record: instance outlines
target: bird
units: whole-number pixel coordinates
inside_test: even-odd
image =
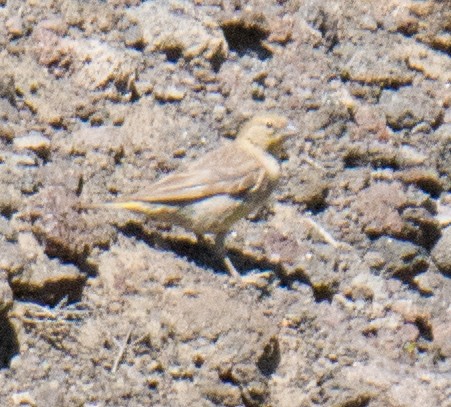
[[[121,197],[115,201],[81,205],[85,209],[99,209],[104,208],[126,210],[144,215],[152,220],[182,227],[196,235],[198,243],[204,240],[206,236],[213,236],[215,253],[233,278],[239,280],[240,275],[226,254],[225,237],[235,223],[261,207],[267,200],[277,186],[281,176],[281,170],[279,159],[285,140],[296,133],[296,129],[285,116],[270,112],[264,112],[254,116],[244,123],[234,140],[206,153],[180,170],[165,176],[134,195]]]

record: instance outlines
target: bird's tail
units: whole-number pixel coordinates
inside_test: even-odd
[[[82,203],[78,204],[78,209],[81,210],[113,209],[121,209],[143,214],[144,214],[150,217],[156,217],[168,214],[174,210],[165,205],[151,204],[141,201],[135,201],[131,200],[129,201],[123,201],[92,203]]]

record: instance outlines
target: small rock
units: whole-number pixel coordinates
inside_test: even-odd
[[[60,301],[63,297],[67,296],[69,301],[78,299],[85,281],[87,277],[79,271],[77,267],[61,263],[56,259],[50,259],[46,256],[42,247],[38,241],[30,232],[19,234],[17,244],[4,242],[0,244],[0,252],[7,254],[1,257],[0,266],[0,271],[3,270],[7,273],[9,283],[13,292],[16,297],[36,300],[48,304],[54,304]]]
[[[68,29],[67,25],[62,18],[54,17],[55,18],[50,18],[42,21],[39,23],[39,27],[53,32],[58,34],[62,36],[66,34]]]
[[[200,390],[203,395],[206,399],[211,401],[215,404],[223,405],[228,406],[237,406],[242,404],[242,399],[240,391],[237,387],[230,384],[223,384],[210,383],[200,386]]]
[[[11,154],[9,158],[9,162],[14,166],[33,166],[37,165],[37,158],[29,155],[23,154]]]
[[[357,167],[344,170],[340,175],[337,174],[338,187],[343,190],[347,190],[356,194],[363,189],[368,186],[370,179],[370,173],[368,169],[364,168],[359,168]]]
[[[406,62],[407,66],[413,70],[420,72],[427,78],[435,80],[441,80],[445,82],[450,81],[451,77],[449,66],[449,59],[446,55],[435,52],[427,46],[417,43],[417,45],[406,50],[407,55]]]
[[[432,323],[432,330],[434,339],[434,343],[439,347],[441,354],[445,357],[451,357],[451,325],[449,321],[441,321],[443,322]]]
[[[116,48],[105,42],[100,41],[96,39],[92,39],[82,42],[74,40],[70,41],[68,40],[63,44],[71,49],[71,57],[75,63],[80,63],[82,67],[74,72],[73,79],[75,84],[93,91],[106,88],[115,83],[116,96],[123,95],[128,95],[132,90],[135,81],[139,63],[139,57],[136,51],[127,49],[120,52],[118,47]],[[91,63],[85,63],[88,59]]]
[[[353,210],[360,214],[364,232],[370,236],[378,236],[386,234],[397,236],[402,236],[406,227],[400,215],[400,208],[405,207],[408,200],[400,184],[393,184],[377,183],[363,190],[358,194],[354,204]]]
[[[364,257],[364,260],[369,267],[373,269],[381,270],[385,264],[385,260],[381,253],[372,251],[367,253],[366,253]]]
[[[362,140],[366,141],[370,135],[374,135],[374,139],[382,139],[386,138],[386,123],[384,114],[379,107],[357,104],[354,109],[354,114],[355,128],[352,128],[353,138],[357,140]]]
[[[392,311],[402,316],[405,322],[410,323],[415,323],[420,319],[427,320],[429,319],[429,315],[423,312],[418,304],[411,300],[407,300],[403,299],[404,300],[398,300],[393,302],[390,307]]]
[[[404,87],[397,91],[391,90],[384,90],[381,95],[380,100],[380,104],[386,116],[388,124],[394,129],[399,130],[407,128],[411,129],[423,121],[432,127],[436,125],[442,116],[442,110],[436,101],[429,96],[411,87]]]
[[[64,28],[60,30],[56,30],[45,28],[49,25],[47,20],[45,20],[35,26],[30,37],[31,41],[31,45],[30,49],[32,54],[39,63],[47,67],[68,67],[72,60],[72,51],[68,40],[63,37]]]
[[[61,126],[63,123],[63,117],[59,111],[55,109],[55,105],[48,103],[37,103],[37,112],[39,119],[43,122],[47,123],[52,126],[57,127]]]
[[[0,212],[3,216],[8,217],[17,212],[23,203],[23,198],[21,193],[15,185],[2,185],[1,184],[0,203]]]
[[[20,392],[11,395],[11,399],[14,406],[30,406],[34,407],[38,405],[37,404],[34,399],[29,392]]]
[[[7,281],[7,278],[6,273],[0,271],[0,316],[4,314],[5,312],[9,310],[12,305],[13,301],[13,293]]]
[[[408,7],[404,7],[400,6],[396,11],[396,13],[389,13],[385,19],[384,26],[387,30],[392,32],[397,31],[409,36],[417,33],[419,26],[419,19],[415,16],[410,13]]]
[[[33,151],[39,155],[44,156],[49,154],[51,144],[49,139],[45,137],[40,133],[35,131],[31,131],[28,135],[16,138],[15,138],[13,143],[15,148],[18,150],[29,150]]]
[[[80,213],[75,209],[79,203],[76,193],[70,189],[70,181],[66,181],[66,185],[56,185],[44,187],[27,202],[26,213],[33,217],[33,224],[29,226],[31,230],[20,234],[18,239],[24,253],[32,254],[37,258],[41,258],[47,255],[53,258],[61,259],[64,263],[69,262],[90,267],[85,261],[93,247],[107,245],[111,238],[113,229],[110,225],[100,221],[102,216],[91,217]],[[61,171],[67,176],[69,172]],[[67,179],[73,179],[69,175]]]
[[[10,221],[6,218],[2,216],[0,216],[0,239],[4,239],[3,238],[7,241],[13,241],[17,239],[17,230],[12,226]]]
[[[120,128],[112,126],[101,126],[99,127],[90,127],[82,128],[72,133],[71,142],[64,146],[67,154],[73,154],[86,155],[91,152],[99,151],[114,155],[123,153],[125,143],[123,133]]]
[[[398,182],[387,183],[383,182],[376,182],[358,193],[357,197],[351,206],[353,211],[358,214],[365,234],[371,238],[387,235],[408,240],[429,248],[438,236],[439,230],[439,222],[434,218],[435,207],[434,203],[428,195],[418,191],[406,190],[404,186]]]
[[[435,279],[428,273],[430,272],[426,272],[416,276],[413,280],[414,283],[418,289],[421,294],[426,295],[432,295],[434,292]]]
[[[13,110],[12,108],[16,103],[16,99],[15,80],[13,75],[8,73],[4,73],[0,78],[0,99],[5,99],[9,102],[10,106],[6,105],[1,105],[0,113],[3,120],[4,120],[10,116],[7,112],[9,110]],[[11,132],[13,133],[12,129],[7,127],[2,124],[0,135],[8,139],[12,138]],[[6,133],[6,137],[2,134]],[[10,113],[14,114],[13,112]]]
[[[369,143],[352,143],[347,149],[344,156],[344,161],[347,167],[354,168],[360,166],[364,166],[368,164],[376,168],[384,167],[386,166],[391,167],[398,166],[397,158],[397,152],[392,146],[375,141]]]
[[[440,235],[440,226],[438,220],[433,216],[429,210],[424,207],[409,207],[404,210],[402,214],[402,219],[411,230],[417,233],[411,233],[413,241],[418,244],[429,249],[431,248]]]
[[[451,226],[450,226],[443,230],[441,238],[438,241],[432,251],[432,258],[435,264],[440,271],[446,274],[451,274]]]
[[[64,265],[55,260],[50,260],[43,258],[24,268],[22,272],[18,273],[12,277],[10,283],[12,289],[16,297],[36,300],[48,304],[56,304],[67,295],[69,301],[77,300],[81,294],[82,288],[86,278],[74,265]]]
[[[364,46],[359,49],[347,44],[343,46],[342,50],[343,54],[343,60],[346,61],[345,65],[342,67],[341,76],[350,80],[368,85],[390,86],[394,86],[398,87],[403,85],[411,84],[414,77],[413,73],[409,72],[403,64],[398,61],[394,54],[396,50],[392,50],[391,53],[368,53]]]
[[[2,255],[0,258],[0,277],[4,271],[9,277],[15,274],[20,272],[24,267],[26,259],[20,249],[18,245],[8,242],[0,241],[0,251]]]
[[[49,380],[37,386],[34,389],[33,395],[35,396],[37,405],[42,405],[55,406],[64,404],[64,398],[65,392],[61,387],[59,381],[55,380]],[[41,367],[45,372],[45,367],[41,365]]]
[[[11,126],[1,123],[0,126],[0,139],[10,142],[13,140],[14,136],[14,131]],[[1,82],[0,84],[0,96],[1,98],[5,98],[5,96],[2,96]],[[0,105],[2,110],[3,106]]]
[[[414,168],[412,169],[406,170],[398,172],[395,174],[398,179],[407,184],[413,184],[417,186],[425,191],[430,193],[434,195],[439,195],[443,189],[443,185],[438,174],[435,170],[431,169]]]
[[[130,8],[128,13],[142,29],[142,41],[150,50],[165,53],[169,61],[175,61],[181,57],[190,60],[198,57],[202,57],[210,61],[221,61],[227,56],[228,48],[223,34],[218,25],[212,22],[208,17],[201,14],[199,8],[194,9],[187,3],[181,3],[183,11],[176,14],[167,12],[166,1],[157,0],[150,2],[146,2],[136,9]],[[206,20],[211,23],[201,23]],[[147,23],[152,20],[152,24]]]
[[[399,146],[397,158],[400,166],[405,167],[410,167],[417,166],[423,164],[428,160],[428,156],[423,152],[421,152],[416,149],[412,147],[407,145]]]
[[[400,326],[396,333],[397,340],[404,344],[406,344],[415,343],[418,339],[420,335],[418,327],[416,325],[409,323],[407,323]]]
[[[368,286],[364,284],[360,284],[356,283],[358,284],[353,284],[352,286],[345,289],[343,293],[347,298],[351,298],[354,301],[361,300],[366,301],[370,301],[374,298],[374,293],[372,289]]]
[[[15,38],[23,36],[25,34],[25,30],[23,25],[23,21],[19,16],[15,16],[8,19],[5,24],[8,34]]]
[[[131,47],[137,49],[141,49],[145,47],[146,41],[144,40],[143,33],[140,27],[135,25],[133,25],[126,30],[125,35],[124,41],[126,45],[126,46]]]
[[[374,17],[368,14],[363,14],[359,22],[360,27],[364,30],[372,31],[373,32],[377,31],[378,27],[377,21],[374,18]]]
[[[445,199],[441,199],[437,204],[437,213],[436,218],[441,226],[445,227],[451,224],[451,194],[450,194],[446,196],[445,195]]]
[[[290,193],[294,202],[306,204],[307,208],[312,209],[321,207],[325,204],[325,200],[329,186],[323,175],[322,173],[311,171],[298,173],[298,178],[291,189]]]
[[[185,97],[186,93],[186,92],[175,87],[167,87],[169,88],[161,89],[157,88],[154,90],[154,94],[155,98],[156,99],[163,102],[175,102],[180,101]]]
[[[451,149],[449,148],[451,144],[451,123],[447,124],[444,124],[435,132],[433,141],[431,140],[436,145],[435,147],[439,153],[437,157],[437,161],[436,165],[437,169],[443,178],[444,184],[444,190],[451,191]],[[451,106],[451,100],[450,103]]]
[[[391,238],[383,237],[375,242],[374,246],[377,251],[379,251],[384,258],[385,262],[385,266],[382,273],[388,277],[395,277],[405,281],[410,281],[418,274],[425,271],[428,266],[426,251],[420,247],[412,243]]]

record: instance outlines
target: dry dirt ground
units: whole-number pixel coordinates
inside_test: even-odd
[[[0,0],[0,406],[233,406],[434,407],[451,405],[451,310],[450,306],[451,240],[451,1],[241,0],[146,1],[130,0]],[[104,200],[132,193],[229,139],[245,119],[262,110],[284,113],[300,130],[287,147],[281,185],[265,208],[238,223],[227,239],[228,254],[249,284],[243,287],[233,283],[209,250],[184,230],[153,224],[139,216],[108,211],[79,211],[76,204]]]

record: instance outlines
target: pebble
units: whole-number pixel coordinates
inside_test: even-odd
[[[45,137],[40,133],[36,131],[31,131],[26,135],[21,137],[15,138],[13,142],[15,149],[20,150],[30,150],[41,155],[45,155],[49,153],[51,144],[49,139]]]
[[[165,102],[173,102],[180,101],[185,97],[186,93],[186,92],[177,88],[173,87],[170,87],[166,89],[155,89],[154,94],[155,98],[160,101]]]
[[[442,235],[436,244],[432,251],[432,258],[435,264],[440,271],[446,274],[451,274],[451,249],[450,251],[451,243],[451,225],[442,231]]]
[[[36,157],[33,157],[29,155],[23,154],[11,154],[9,158],[9,162],[14,166],[33,166],[37,165],[37,162]]]
[[[8,19],[5,24],[7,30],[10,35],[14,37],[20,37],[24,35],[25,31],[22,20],[19,16],[15,16]]]
[[[7,281],[6,274],[1,272],[0,277],[0,316],[1,316],[12,306],[13,300],[13,294],[11,289]]]

